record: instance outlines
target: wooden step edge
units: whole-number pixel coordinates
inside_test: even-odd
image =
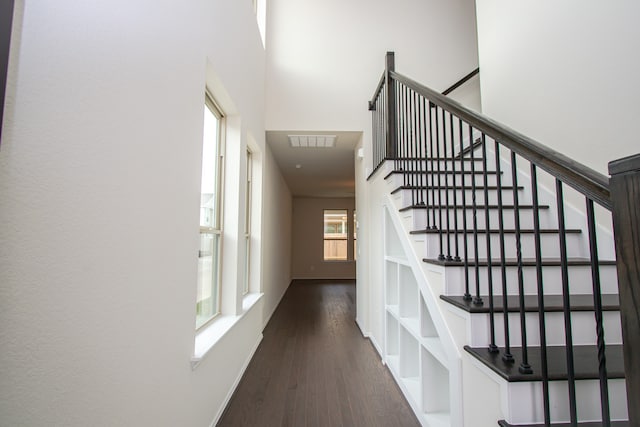
[[[410,230],[410,234],[414,235],[429,234],[439,234],[439,230],[429,229]],[[542,229],[538,231],[541,234],[558,234],[560,230],[556,229]],[[442,234],[463,234],[465,230],[442,230]],[[566,234],[581,234],[583,230],[579,229],[565,229]],[[532,229],[521,229],[520,232],[522,234],[535,234],[536,230]],[[502,231],[507,234],[515,234],[517,230],[513,229],[506,229]],[[489,232],[491,234],[500,234],[500,230],[490,229]],[[485,234],[488,232],[484,230],[476,230],[477,233],[481,234]],[[474,231],[472,230],[467,230],[467,235],[472,235]]]
[[[505,380],[509,382],[519,382],[542,381],[541,362],[541,347],[531,346],[527,347],[528,361],[534,373],[524,374],[519,371],[523,352],[521,347],[511,347],[511,353],[513,357],[513,362],[507,362],[503,361],[504,348],[499,348],[499,352],[491,353],[487,347],[476,348],[465,345],[465,350]],[[598,367],[598,349],[596,345],[577,345],[573,347],[575,380],[593,380],[599,378]],[[567,380],[568,376],[566,370],[566,346],[547,346],[548,377],[550,381],[560,381]],[[607,345],[605,350],[607,370],[607,378],[612,379],[624,379],[623,345]]]
[[[454,209],[459,210],[463,209],[467,210],[475,208],[470,204],[465,206],[459,205],[434,206],[420,205],[410,205],[400,208],[399,211],[402,212],[414,209],[433,209],[452,210]],[[491,205],[476,205],[475,207],[476,210],[492,209],[499,209],[498,205],[489,204]],[[533,205],[519,205],[517,209],[533,209]],[[502,209],[514,210],[516,206],[512,205],[502,205]],[[549,205],[539,205],[538,208],[542,210],[549,209]]]
[[[429,258],[423,258],[423,262],[435,265],[460,267],[464,266],[464,261],[441,260]],[[568,258],[568,266],[591,266],[591,261],[587,258]],[[543,266],[561,266],[560,259],[556,258],[545,258],[541,261]],[[536,266],[536,262],[535,258],[523,258],[522,263],[523,267],[532,267]],[[505,266],[514,267],[518,266],[517,260],[513,258],[505,259]],[[599,260],[599,265],[616,265],[616,260]],[[500,259],[492,259],[491,262],[493,267],[499,267],[503,264]],[[485,259],[478,259],[478,266],[488,266],[488,261]],[[475,259],[471,258],[468,262],[468,266],[475,266]]]
[[[425,186],[411,186],[403,185],[394,189],[390,194],[394,194],[400,191],[405,190],[445,190],[471,190],[475,189],[471,186],[464,186],[466,187],[456,186],[455,188],[452,186],[444,187],[446,186],[433,186],[429,187]],[[502,186],[501,189],[503,190],[512,191],[514,186]],[[478,191],[482,191],[486,188],[481,185],[476,185],[475,190]],[[486,189],[488,190],[495,191],[498,189],[497,186],[487,186]],[[520,190],[524,190],[524,186],[518,186],[517,189]]]
[[[415,171],[393,170],[385,176],[385,180],[395,174],[412,175],[424,174],[427,175],[436,175],[440,174],[445,175],[459,174],[470,175],[484,175],[484,171],[475,171],[465,170],[464,172],[456,170],[455,172],[451,170],[446,170],[434,171],[430,170],[424,171]],[[495,171],[486,171],[487,175],[495,175],[498,173]],[[504,176],[505,171],[501,171],[500,174]]]
[[[489,313],[490,309],[489,304],[489,297],[485,295],[480,295],[483,301],[483,305],[477,305],[471,300],[465,300],[463,296],[440,295],[440,299],[462,310],[473,314],[480,313],[484,314]],[[594,306],[593,295],[587,294],[575,294],[570,296],[571,312],[595,311]],[[563,312],[563,295],[544,295],[544,312]],[[619,311],[619,296],[616,294],[602,294],[602,299],[603,311]],[[525,312],[539,312],[538,295],[525,295],[524,302],[524,306]],[[507,298],[507,310],[509,313],[520,312],[519,299],[518,295],[509,295]],[[494,296],[493,299],[494,312],[499,313],[504,313],[503,299],[502,295]]]
[[[390,160],[399,162],[406,161],[445,161],[460,161],[461,159],[456,156],[454,157],[415,157],[399,157]],[[474,157],[473,161],[481,161],[484,159]],[[471,158],[466,157],[462,159],[464,161],[471,161]]]
[[[510,424],[504,420],[500,420],[497,424],[501,427],[544,427],[546,424]],[[601,421],[591,421],[587,422],[577,422],[578,427],[602,427],[603,425]],[[630,421],[611,421],[611,427],[631,427]],[[555,423],[551,422],[551,427],[572,427],[572,423]]]

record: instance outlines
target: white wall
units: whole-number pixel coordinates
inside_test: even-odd
[[[628,1],[614,2],[580,1],[576,0],[557,2],[490,0],[477,0],[478,36],[483,113],[603,173],[607,173],[607,163],[612,160],[640,152],[636,123],[639,112],[640,86],[638,79],[640,72],[640,28],[637,24],[637,18],[640,14],[640,3]]]
[[[439,1],[435,0],[404,0],[391,3],[385,0],[326,1],[270,0],[268,11],[267,46],[267,103],[266,128],[271,130],[368,130],[371,125],[367,106],[384,68],[385,51],[396,51],[396,68],[399,72],[436,89],[443,90],[477,67],[477,54],[474,5],[472,0]]]
[[[270,148],[266,145],[266,170],[264,178],[265,188],[269,189],[263,193],[263,240],[262,244],[263,252],[263,276],[262,281],[265,294],[264,300],[266,308],[263,317],[263,322],[265,326],[291,281],[292,209],[293,204],[291,193],[284,179],[280,173]]]
[[[297,279],[315,279],[319,278],[342,279],[354,279],[356,275],[356,262],[352,259],[353,247],[349,239],[347,250],[349,261],[324,261],[324,240],[323,225],[325,209],[343,209],[348,211],[348,226],[349,234],[353,234],[352,218],[355,207],[355,198],[325,198],[295,197],[293,201],[292,244],[292,276]]]
[[[147,425],[168,426],[207,426],[213,421],[261,335],[265,313],[271,313],[288,282],[289,272],[279,253],[265,251],[262,264],[272,266],[262,286],[265,296],[208,354],[194,372],[189,365],[194,348],[200,166],[204,88],[209,84],[235,126],[228,150],[243,153],[249,131],[259,149],[264,150],[264,53],[250,1],[117,0],[110,2],[46,1],[18,2],[0,161],[0,424],[15,426]],[[266,166],[264,192],[280,191],[285,202],[288,198],[272,162]],[[227,170],[227,180],[243,180],[238,171]],[[278,216],[279,205],[268,205],[270,217]]]

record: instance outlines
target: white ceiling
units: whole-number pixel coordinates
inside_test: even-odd
[[[272,151],[279,168],[293,195],[297,197],[355,197],[354,150],[361,137],[362,132],[356,132],[276,131],[266,131],[266,141]],[[337,135],[335,146],[330,148],[292,148],[289,142],[288,135]],[[300,168],[295,167],[300,164]]]

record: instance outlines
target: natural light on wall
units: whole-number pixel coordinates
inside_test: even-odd
[[[258,26],[263,46],[266,48],[266,40],[265,42],[266,34],[266,0],[253,0],[253,9],[256,16]]]

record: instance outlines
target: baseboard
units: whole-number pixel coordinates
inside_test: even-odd
[[[293,280],[356,280],[356,277],[293,277],[292,281]]]
[[[291,285],[294,279],[290,279],[289,285],[286,287],[280,296],[278,301],[277,304],[275,304],[273,308],[265,320],[262,326],[263,331],[264,329],[277,309],[288,289]]]
[[[355,322],[364,338],[369,338],[369,332],[366,332],[363,327],[358,318],[356,316]]]
[[[382,350],[377,341],[369,332],[365,332],[358,318],[357,319],[356,317],[355,322],[364,338],[366,338],[370,341],[374,348],[377,352],[383,364],[385,364],[385,363]]]
[[[369,336],[368,338],[378,353],[379,356],[382,361],[383,364],[385,364],[382,350],[381,348],[374,337],[373,336]]]
[[[241,369],[239,374],[233,384],[223,402],[218,412],[209,427],[215,427],[220,420],[231,399],[245,372],[257,349],[263,338],[263,334],[261,332],[248,357],[245,361]]]

